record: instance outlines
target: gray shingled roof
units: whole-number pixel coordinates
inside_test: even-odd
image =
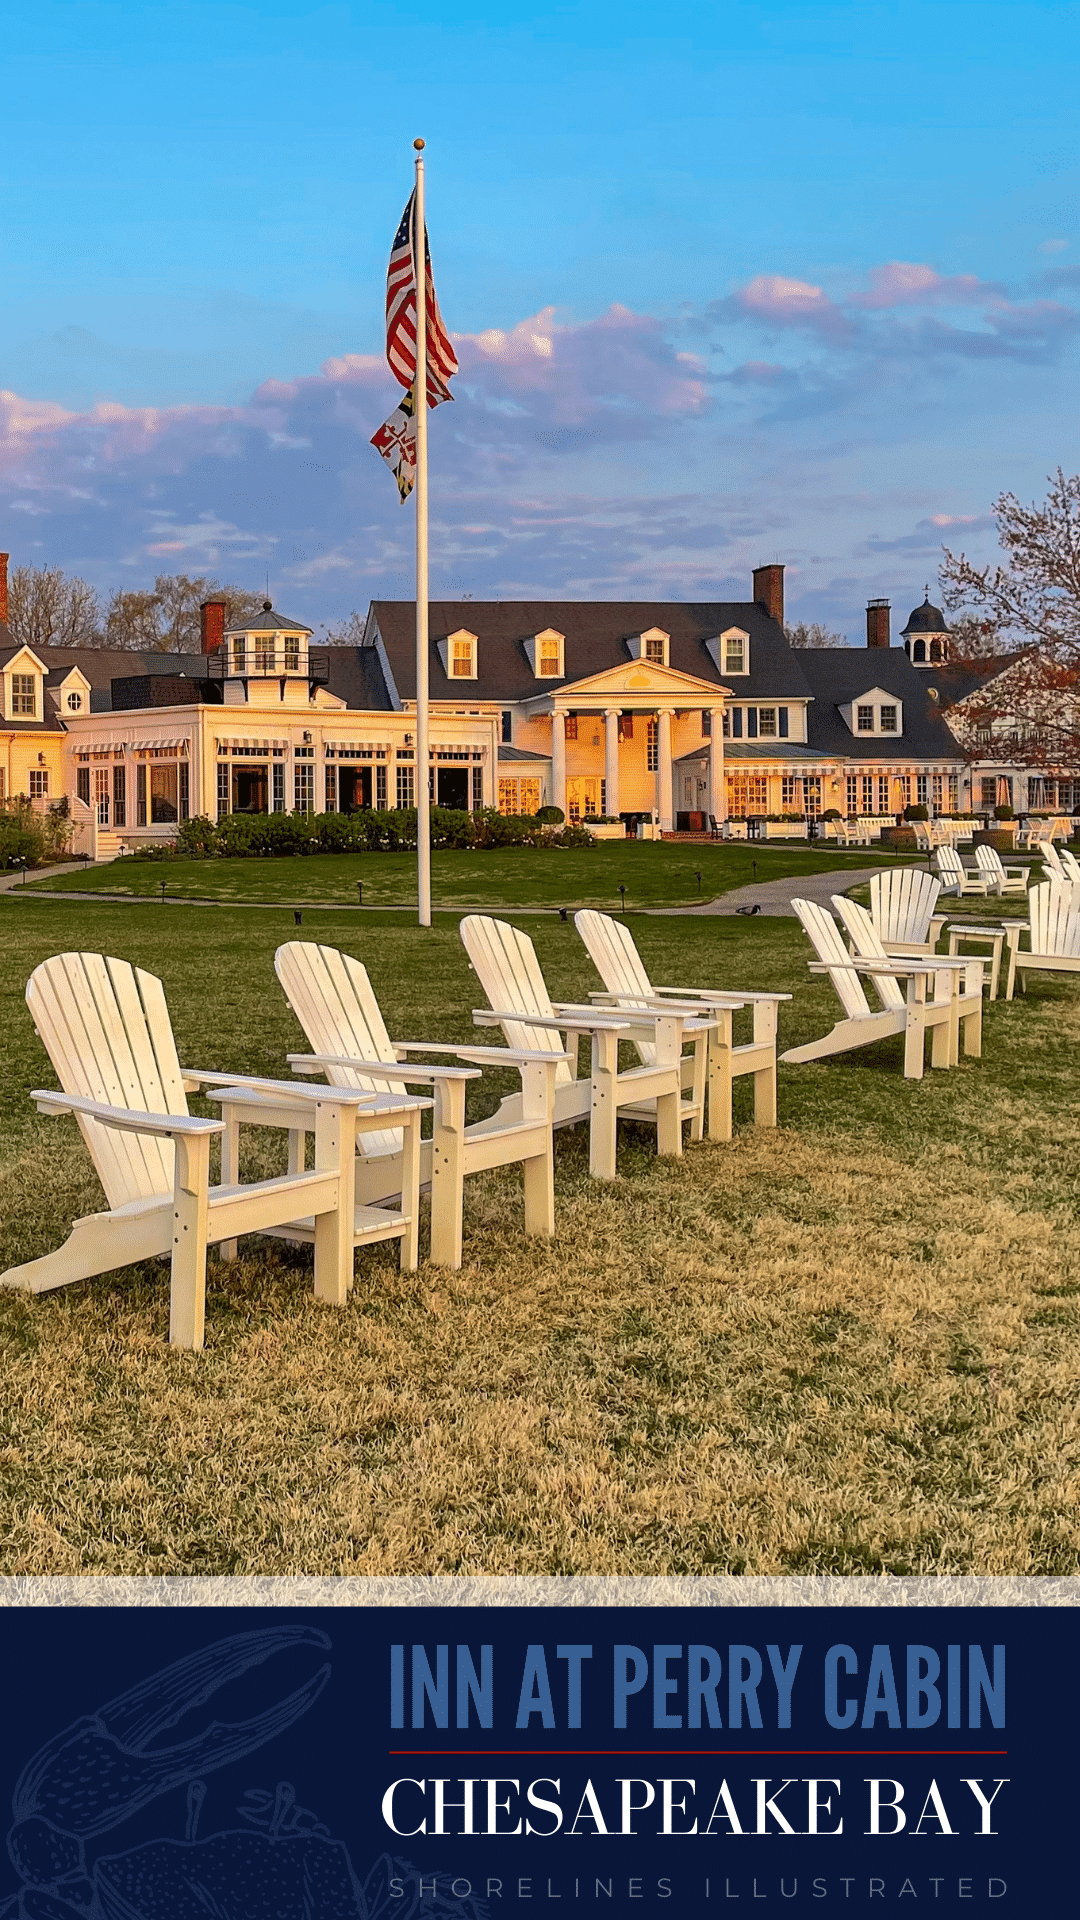
[[[790,648],[778,623],[758,603],[528,602],[432,602],[429,611],[429,687],[432,700],[512,702],[529,699],[627,662],[627,640],[654,626],[670,635],[669,667],[708,682],[725,684],[704,643],[735,626],[750,636],[750,673],[729,682],[742,698],[805,699],[809,691],[802,669],[802,658]],[[374,601],[371,614],[384,644],[400,699],[415,699],[415,610],[412,601]],[[549,627],[565,635],[565,676],[560,680],[536,680],[524,649],[526,640]],[[437,642],[462,628],[478,635],[478,674],[475,680],[449,680],[437,650]]]
[[[227,634],[261,633],[279,631],[309,634],[313,631],[301,621],[291,620],[277,613],[273,608],[271,601],[266,600],[259,615],[245,622],[229,625],[224,629]]]
[[[949,631],[943,611],[930,603],[927,590],[924,602],[910,613],[906,626],[901,631],[901,637],[922,634],[940,634]]]
[[[936,675],[917,670],[901,649],[834,649],[806,650],[800,658],[815,698],[808,710],[809,745],[823,752],[864,760],[895,760],[906,755],[953,760],[960,758],[962,752],[938,708],[930,698],[928,686],[934,684]],[[868,736],[852,734],[838,708],[860,698],[876,685],[903,702],[903,735]]]
[[[501,744],[498,751],[498,758],[500,762],[538,762],[545,763],[550,761],[551,755],[547,755],[527,749],[515,747],[508,744]]]

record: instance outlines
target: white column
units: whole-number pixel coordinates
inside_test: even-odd
[[[556,709],[552,716],[552,788],[551,803],[560,808],[565,816],[567,805],[565,733],[565,715]]]
[[[619,710],[605,710],[605,766],[606,812],[609,816],[617,818],[620,810],[619,795],[619,739],[618,734]]]
[[[671,715],[669,710],[661,709],[658,714],[658,733],[657,808],[660,830],[670,832],[673,828],[672,800]]]
[[[723,709],[710,709],[709,778],[709,811],[718,823],[726,819],[726,792],[724,775],[723,724]]]

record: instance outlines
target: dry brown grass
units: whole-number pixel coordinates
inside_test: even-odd
[[[204,1355],[175,1354],[163,1342],[167,1277],[153,1268],[38,1299],[0,1296],[4,1356],[0,1456],[6,1490],[0,1559],[4,1572],[394,1573],[1075,1572],[1080,1548],[1080,1452],[1076,1393],[1080,1239],[1072,1192],[1080,994],[1052,984],[1029,1004],[990,1012],[985,1062],[908,1087],[890,1045],[846,1063],[783,1072],[782,1128],[657,1163],[645,1135],[628,1135],[613,1186],[589,1182],[581,1130],[557,1142],[557,1241],[523,1242],[517,1181],[495,1175],[468,1184],[465,1269],[404,1275],[380,1251],[362,1257],[348,1308],[334,1313],[311,1300],[309,1256],[255,1243],[233,1269],[212,1266]],[[293,1033],[270,984],[252,1005],[280,932],[233,914],[198,919],[199,953],[157,954],[178,1019],[205,1064],[279,1064]],[[0,1146],[0,1257],[55,1242],[65,1220],[99,1201],[69,1126],[31,1118],[22,1088],[46,1071],[35,1056],[9,1076]],[[784,1037],[812,1033],[833,1017],[823,985],[805,989],[805,952],[793,926],[644,922],[638,931],[659,975],[704,978],[707,965],[745,984],[798,984],[800,1000]],[[421,1003],[471,1005],[468,978],[450,934],[429,936],[425,992],[403,961],[416,934],[368,933],[364,951],[399,1027],[419,1028]],[[584,991],[590,979],[566,928],[540,932],[557,991]],[[22,962],[56,947],[55,925],[44,903],[21,910]],[[83,908],[78,943],[117,947],[129,915]],[[227,943],[249,943],[244,1013]],[[21,963],[1,1015],[10,1034],[27,965]]]

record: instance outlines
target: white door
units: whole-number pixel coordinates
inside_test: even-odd
[[[109,775],[110,771],[108,767],[93,767],[92,772],[92,791],[98,826],[109,826],[110,807],[109,786]]]

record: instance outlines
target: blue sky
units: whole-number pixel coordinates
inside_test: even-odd
[[[382,356],[382,302],[388,246],[411,184],[411,136],[427,137],[429,224],[440,302],[463,363],[455,404],[432,417],[433,594],[742,598],[755,562],[785,559],[791,617],[823,618],[860,640],[865,597],[887,593],[902,616],[934,575],[942,542],[990,553],[989,503],[1002,488],[1039,498],[1052,467],[1076,468],[1080,266],[1075,129],[1078,9],[1060,4],[685,4],[673,13],[633,3],[513,10],[491,5],[67,4],[44,0],[5,26],[0,415],[0,543],[19,561],[60,563],[108,587],[149,583],[156,570],[209,570],[250,585],[269,575],[277,601],[316,625],[411,585],[412,514],[366,441],[397,398]]]

